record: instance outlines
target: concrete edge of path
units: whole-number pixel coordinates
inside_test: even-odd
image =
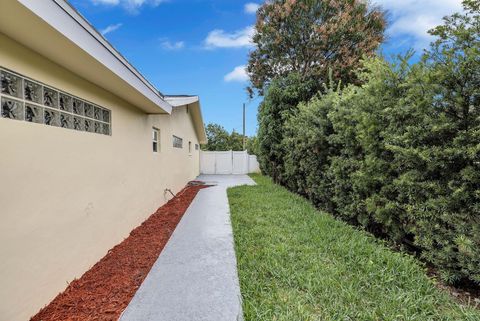
[[[254,181],[247,175],[201,175],[196,179],[215,186],[200,190],[181,220],[164,249],[135,295],[120,318],[121,321],[156,320],[181,321],[194,320],[217,321],[243,320],[241,297],[234,247],[233,234],[230,218],[230,213],[226,189],[238,185],[255,185]]]

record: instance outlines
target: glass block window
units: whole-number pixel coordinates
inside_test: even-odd
[[[42,86],[36,83],[26,80],[24,80],[24,96],[25,100],[41,104],[42,96]]]
[[[85,131],[90,132],[94,132],[94,122],[92,120],[85,118],[83,119],[85,127]]]
[[[33,104],[25,103],[25,121],[39,123],[43,123],[44,112],[43,108]]]
[[[174,135],[173,136],[173,147],[178,148],[183,148],[183,139]]]
[[[54,90],[47,87],[44,87],[43,90],[43,104],[48,107],[57,108],[58,108],[58,92]]]
[[[152,146],[153,152],[159,152],[159,136],[160,138],[159,130],[156,128],[152,128]]]
[[[1,76],[1,92],[9,95],[13,97],[20,98],[22,97],[22,78],[12,73],[2,71]]]
[[[101,107],[37,81],[25,77],[14,72],[0,67],[1,90],[0,91],[0,117],[12,119],[82,131],[106,135],[111,135],[111,111],[105,108]]]
[[[7,118],[19,120],[23,120],[24,116],[23,103],[17,100],[10,99],[6,97],[1,97],[1,115],[3,118]]]
[[[60,92],[59,99],[59,104],[60,110],[66,111],[71,113],[72,111],[73,96],[72,98],[71,96],[61,93]]]
[[[195,144],[195,150],[199,150],[199,145],[197,144]]]
[[[81,100],[77,99],[74,98],[72,102],[73,113],[77,115],[84,115],[84,113],[83,102]]]
[[[59,113],[56,111],[48,109],[45,109],[44,112],[44,122],[46,125],[55,126],[59,126],[60,122],[59,118]]]

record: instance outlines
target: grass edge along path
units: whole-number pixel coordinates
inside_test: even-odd
[[[459,305],[447,294],[436,288],[432,280],[427,277],[424,268],[412,257],[406,254],[394,252],[369,235],[335,219],[331,216],[317,210],[306,200],[273,183],[269,178],[259,175],[251,175],[258,185],[233,187],[228,191],[245,320],[356,320],[401,321],[480,320],[480,311]]]

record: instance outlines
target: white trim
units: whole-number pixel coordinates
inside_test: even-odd
[[[152,102],[166,112],[171,113],[172,107],[163,97],[157,89],[150,83],[110,44],[75,10],[67,3],[63,0],[17,0],[23,5],[42,19],[52,27],[94,58]]]
[[[152,150],[154,154],[158,154],[160,151],[160,131],[158,128],[153,126],[152,129]],[[154,150],[153,145],[155,142],[156,144],[156,150]]]
[[[168,96],[164,96],[164,98],[170,105],[174,107],[178,107],[186,105],[196,103],[194,102],[199,102],[199,97],[197,96],[172,96],[166,95]]]
[[[191,108],[188,110],[193,112],[190,114],[197,114],[193,118],[195,123],[200,123],[202,128],[196,128],[198,137],[201,144],[207,144],[207,139],[204,125],[202,112],[199,99],[199,96],[179,95],[165,95],[164,97],[167,102],[175,108],[182,107],[182,106],[193,107],[194,110]]]

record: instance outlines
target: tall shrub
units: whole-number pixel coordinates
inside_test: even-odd
[[[304,81],[299,74],[291,73],[287,77],[275,79],[269,87],[264,100],[260,105],[258,115],[258,119],[259,127],[258,131],[259,149],[259,160],[262,172],[272,177],[275,182],[283,184],[285,182],[284,175],[284,163],[285,151],[281,143],[284,135],[284,125],[288,118],[297,110],[297,106],[300,102],[309,100],[316,92],[317,88],[313,81]]]
[[[464,1],[466,12],[446,18],[444,23],[430,32],[438,38],[426,54],[422,63],[427,71],[409,93],[406,98],[405,111],[415,123],[411,122],[402,133],[390,131],[389,136],[390,149],[395,155],[395,165],[400,174],[395,185],[401,201],[398,205],[412,223],[411,233],[415,235],[415,243],[423,249],[422,256],[427,260],[440,268],[444,279],[450,282],[456,282],[462,279],[470,279],[480,284],[480,58],[480,5],[478,1]]]
[[[292,190],[307,197],[317,206],[325,210],[330,211],[334,210],[331,200],[332,192],[332,187],[329,181],[328,176],[329,158],[333,153],[332,149],[329,142],[329,138],[333,131],[331,123],[328,118],[328,114],[338,102],[340,98],[339,92],[331,90],[323,96],[318,96],[314,98],[307,103],[300,103],[298,112],[287,121],[285,128],[285,135],[282,144],[285,151],[285,175],[286,185]]]
[[[363,226],[376,234],[385,236],[397,241],[403,241],[406,236],[405,226],[407,222],[406,214],[395,204],[397,197],[394,182],[398,174],[397,169],[393,166],[394,154],[388,147],[385,135],[391,129],[402,130],[404,123],[402,117],[398,110],[403,98],[409,87],[410,68],[407,57],[400,58],[391,64],[379,58],[371,59],[365,62],[366,70],[358,75],[364,81],[364,85],[360,87],[352,86],[345,91],[339,105],[329,113],[329,117],[333,125],[334,132],[331,136],[330,141],[337,153],[331,159],[331,164],[329,171],[334,188],[333,197],[336,207],[337,214],[343,218]]]

